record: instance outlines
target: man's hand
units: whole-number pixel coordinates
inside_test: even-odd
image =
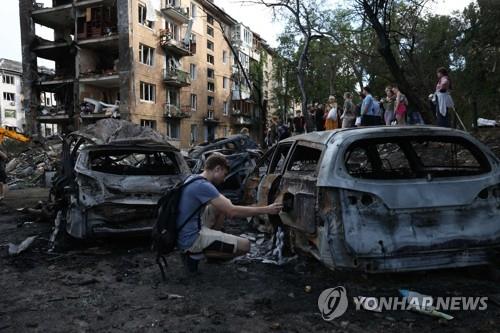
[[[267,211],[268,209],[267,214],[269,214],[273,215],[280,214],[278,213],[282,210],[283,206],[281,203],[273,203],[273,204],[266,206]]]

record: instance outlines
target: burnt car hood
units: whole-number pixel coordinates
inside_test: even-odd
[[[110,118],[101,120],[82,129],[71,133],[71,136],[84,138],[94,144],[99,145],[116,143],[114,144],[129,144],[152,143],[168,145],[175,149],[173,146],[168,143],[168,138],[157,132],[151,128],[138,125],[124,120],[112,119]]]

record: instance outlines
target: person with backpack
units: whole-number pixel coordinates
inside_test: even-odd
[[[229,163],[223,155],[215,153],[206,160],[203,173],[196,175],[191,175],[185,180],[178,206],[178,213],[176,221],[177,231],[177,247],[181,250],[184,263],[189,272],[193,273],[197,271],[199,261],[202,257],[227,259],[247,253],[250,249],[250,242],[244,238],[222,232],[225,216],[232,218],[237,217],[242,218],[265,214],[278,214],[282,208],[282,204],[274,203],[270,205],[258,207],[252,206],[251,207],[235,205],[217,190],[216,185],[222,184],[229,171]]]

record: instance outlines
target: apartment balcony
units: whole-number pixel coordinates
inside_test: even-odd
[[[169,52],[181,57],[188,56],[192,55],[189,44],[186,44],[182,41],[176,40],[168,30],[164,29],[160,31],[160,46],[167,52]]]
[[[237,116],[239,117],[234,117],[232,124],[238,126],[251,126],[255,125],[255,121],[251,118],[243,116]]]
[[[50,107],[52,106],[40,106],[38,112],[36,119],[41,123],[55,123],[53,124],[69,122],[71,118],[67,111],[66,107],[62,106]]]
[[[245,89],[242,90],[237,88],[236,89],[232,89],[232,99],[233,101],[238,100],[246,100],[251,98],[251,95],[249,90]]]
[[[189,14],[187,8],[183,8],[179,6],[177,2],[165,0],[162,4],[161,10],[164,15],[178,22],[185,23],[189,22]]]
[[[206,115],[203,120],[204,123],[208,125],[216,125],[220,123],[220,120],[214,116],[213,112],[208,111]]]
[[[38,57],[50,60],[56,61],[62,58],[66,58],[70,55],[71,43],[73,41],[51,41],[44,39],[40,37],[37,37],[36,42],[36,46],[33,47],[33,51],[35,52]]]
[[[74,28],[74,21],[72,13],[72,7],[73,5],[71,0],[66,1],[59,1],[60,4],[52,7],[44,7],[44,3],[34,2],[32,14],[32,18],[34,22],[53,29],[58,30],[68,28]]]
[[[179,69],[164,69],[163,74],[165,84],[176,87],[183,87],[188,86],[191,84],[190,79],[190,74],[186,72]]]
[[[164,106],[164,117],[168,119],[178,119],[187,118],[191,116],[191,107],[189,106],[185,106],[181,107],[177,105],[165,103]]]
[[[62,87],[66,89],[68,84],[72,84],[74,81],[74,75],[68,74],[51,74],[38,72],[38,77],[37,84],[43,87],[44,91],[54,91]]]
[[[97,72],[81,73],[79,80],[80,83],[87,84],[103,88],[116,88],[120,87],[120,81],[118,72],[110,69],[109,70],[105,70]]]

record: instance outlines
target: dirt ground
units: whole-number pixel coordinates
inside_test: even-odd
[[[500,295],[499,274],[490,268],[475,268],[403,274],[371,275],[330,271],[314,260],[302,257],[281,267],[259,262],[202,263],[199,276],[192,277],[186,276],[177,253],[168,258],[168,279],[163,283],[147,241],[99,242],[78,247],[63,253],[48,253],[48,239],[53,225],[37,222],[39,217],[20,212],[17,208],[32,207],[40,200],[47,199],[47,189],[34,188],[9,192],[7,199],[0,204],[0,332],[239,332],[302,332],[306,331],[333,332],[472,332],[500,332],[500,304],[494,304],[492,297]],[[487,311],[447,311],[456,318],[448,321],[408,311],[385,311],[380,313],[356,310],[351,300],[355,296],[397,296],[401,287],[432,296],[490,296]],[[318,297],[324,289],[344,285],[350,299],[349,308],[344,315],[330,322],[323,320],[318,309]],[[18,256],[7,255],[8,242],[17,243],[34,234],[39,236],[31,248]],[[230,221],[228,230],[236,234],[252,231],[245,221]],[[311,292],[306,292],[306,286],[311,286]]]

